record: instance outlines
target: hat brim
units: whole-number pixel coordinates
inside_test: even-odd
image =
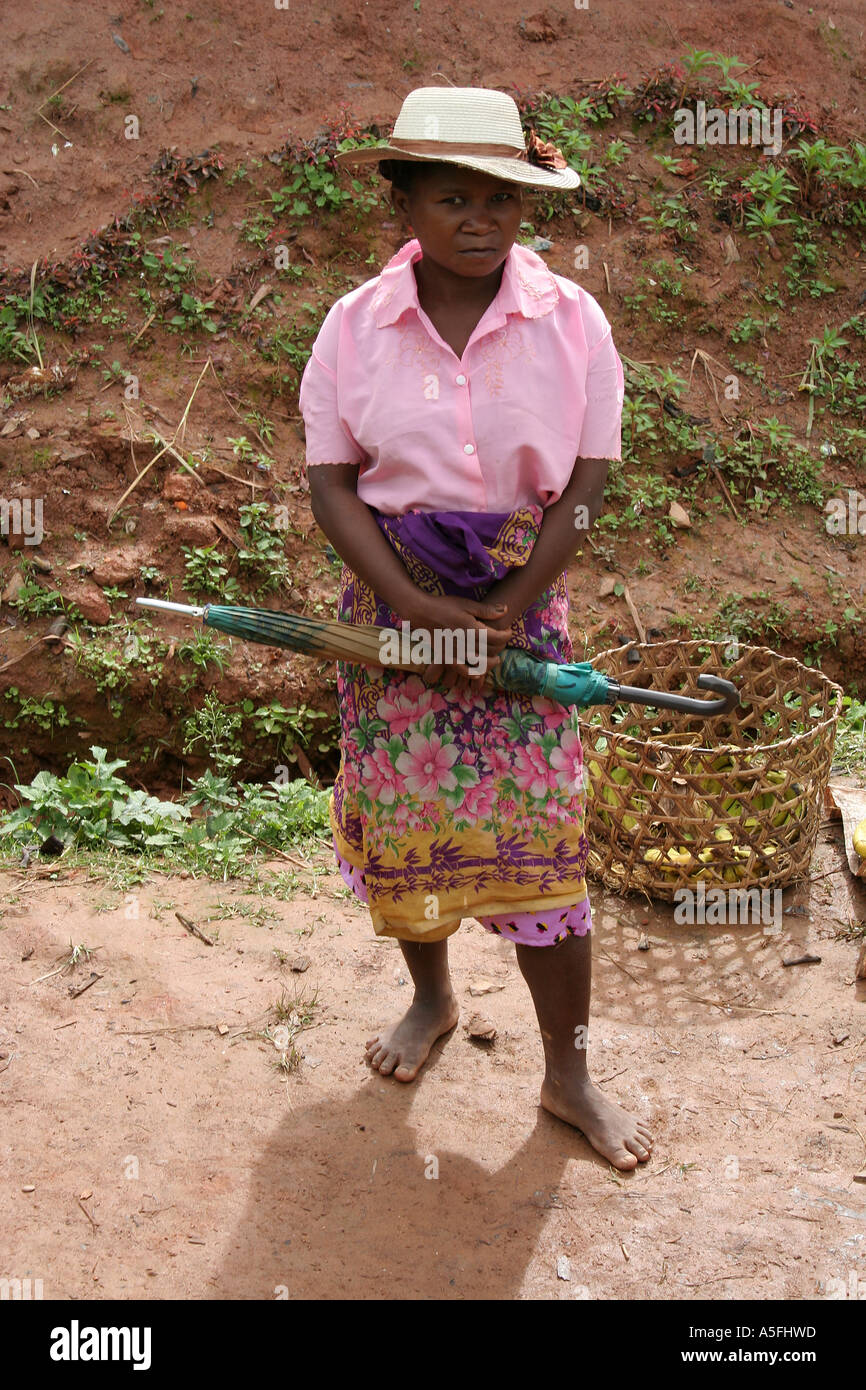
[[[339,163],[370,163],[385,159],[425,163],[448,163],[482,172],[509,182],[534,187],[563,191],[578,188],[581,184],[580,176],[575,169],[548,170],[517,157],[438,154],[422,156],[408,153],[395,146],[386,144],[374,147],[368,146],[337,153],[334,157]]]

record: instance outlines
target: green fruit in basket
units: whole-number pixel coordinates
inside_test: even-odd
[[[714,830],[714,835],[717,840],[722,841],[729,842],[733,840],[733,833],[725,826],[719,826]]]
[[[663,858],[663,853],[661,849],[657,848],[650,848],[644,852],[643,858],[646,863],[656,863]]]
[[[611,770],[611,779],[618,785],[624,785],[632,782],[632,777],[628,768],[622,767],[616,767]]]
[[[766,780],[776,785],[784,785],[787,781],[787,774],[777,771],[769,770],[764,773]]]
[[[601,766],[598,762],[593,760],[588,763],[589,771],[593,779],[600,779],[602,774]]]
[[[866,818],[856,825],[853,835],[853,847],[860,858],[866,860]]]
[[[736,816],[740,816],[744,813],[741,803],[735,797],[729,797],[723,801],[722,806],[723,810],[727,813]]]
[[[742,845],[733,845],[733,852],[736,857],[741,860],[746,860],[750,858],[752,852],[750,848]]]
[[[637,828],[639,823],[638,819],[631,815],[625,814],[622,818],[622,823],[623,827],[627,832],[631,833]]]
[[[743,827],[746,829],[751,829],[758,828],[761,823],[755,816],[746,818],[743,822]]]
[[[682,865],[686,865],[692,863],[692,856],[690,852],[682,846],[677,849],[669,849],[667,852],[668,859],[675,864]]]

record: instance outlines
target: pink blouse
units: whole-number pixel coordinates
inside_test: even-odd
[[[417,238],[405,243],[378,275],[336,301],[323,322],[301,380],[300,405],[306,428],[306,463],[360,463],[357,496],[387,515],[411,510],[508,511],[531,503],[546,508],[560,497],[569,482],[577,457],[619,459],[624,380],[610,325],[596,300],[577,283],[552,273],[538,254],[514,243],[506,259],[499,291],[474,329],[461,359],[444,341],[419,303],[413,264],[423,253]]]

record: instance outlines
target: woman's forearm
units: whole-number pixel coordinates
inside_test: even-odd
[[[344,488],[330,488],[314,498],[312,509],[315,520],[348,567],[388,603],[401,616],[408,612],[420,595],[420,591],[381,531],[368,506],[351,490]]]
[[[512,621],[525,612],[563,571],[574,556],[583,538],[600,514],[609,464],[607,460],[592,460],[578,459],[568,486],[559,499],[545,510],[539,532],[527,563],[513,569],[488,591],[485,597],[489,602],[502,601],[508,605],[509,617]]]

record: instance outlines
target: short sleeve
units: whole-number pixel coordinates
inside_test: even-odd
[[[586,408],[582,424],[578,456],[585,458],[621,459],[621,425],[624,394],[624,374],[621,360],[613,343],[612,332],[608,326],[607,333],[589,353],[585,388]]]
[[[365,455],[341,416],[339,400],[339,340],[341,315],[339,302],[329,310],[316,339],[302,377],[299,395],[299,405],[304,422],[307,466],[328,463],[363,463]]]

